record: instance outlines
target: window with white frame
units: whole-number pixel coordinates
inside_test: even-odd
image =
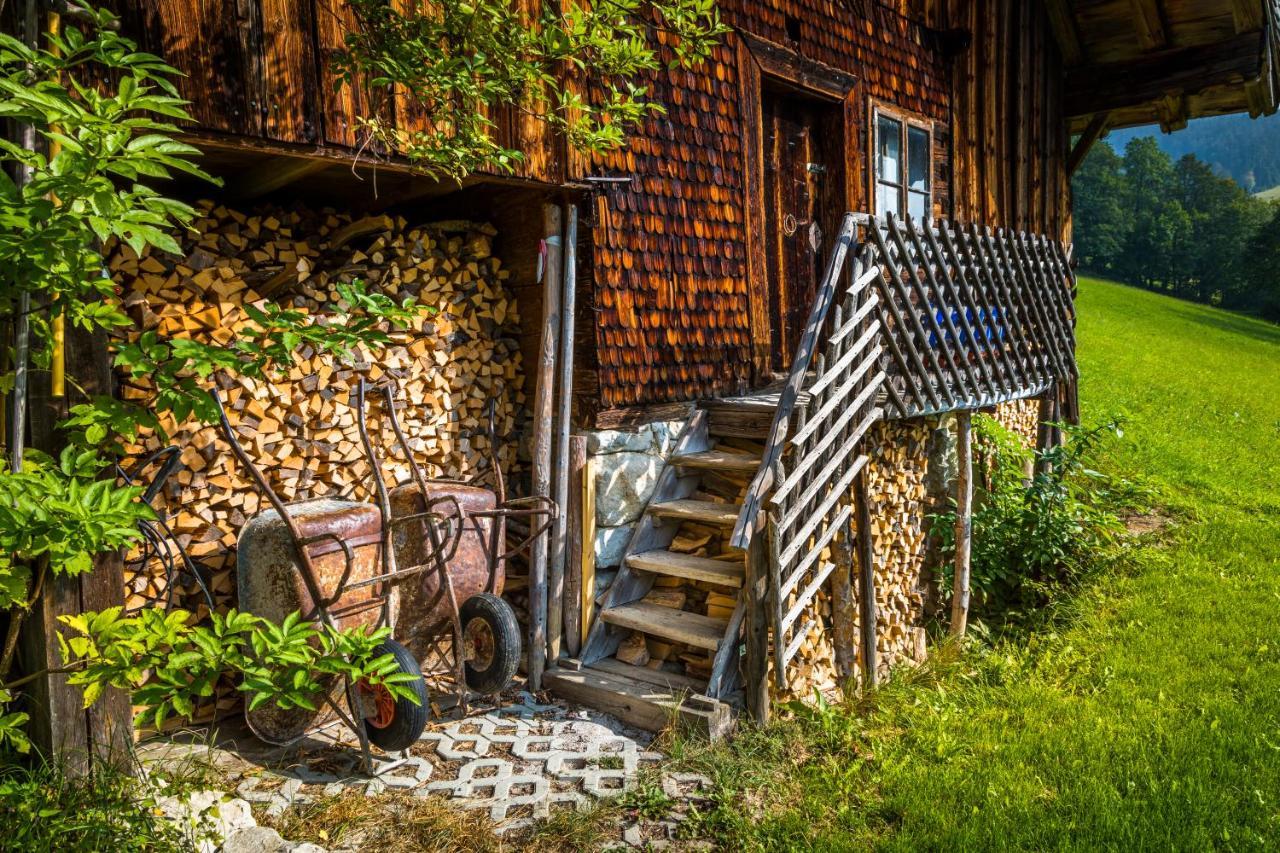
[[[931,214],[931,195],[932,145],[930,128],[906,117],[878,107],[874,112],[874,129],[875,212],[880,215],[893,213],[899,216],[909,215],[914,219],[923,219]]]

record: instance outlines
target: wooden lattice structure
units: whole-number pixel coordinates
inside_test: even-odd
[[[1065,246],[1043,235],[951,224],[945,221],[924,223],[890,218],[862,217],[867,241],[866,263],[883,271],[874,280],[890,375],[886,385],[887,411],[898,418],[981,407],[1043,393],[1054,381],[1071,382],[1077,375],[1074,354],[1074,278]]]

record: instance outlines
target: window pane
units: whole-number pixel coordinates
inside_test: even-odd
[[[879,115],[877,122],[877,161],[878,177],[897,183],[902,182],[901,167],[901,122]]]
[[[914,220],[921,221],[927,217],[928,213],[928,198],[927,194],[910,191],[908,194],[908,213]]]
[[[877,183],[877,203],[876,212],[880,215],[891,213],[901,217],[901,192],[899,188],[881,183]]]
[[[912,190],[927,192],[930,188],[929,166],[930,162],[929,137],[928,132],[920,128],[908,127],[908,155],[909,165],[908,184]]]

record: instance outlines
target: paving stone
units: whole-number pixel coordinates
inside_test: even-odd
[[[276,830],[261,826],[256,826],[237,831],[227,838],[222,847],[222,853],[281,853],[288,849],[288,845]]]

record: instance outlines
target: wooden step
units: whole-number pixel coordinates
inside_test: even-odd
[[[627,557],[627,564],[634,570],[642,571],[739,588],[744,584],[745,567],[742,561],[725,561],[662,550],[655,550]]]
[[[706,451],[672,455],[671,463],[685,467],[720,471],[753,473],[759,468],[761,461],[760,457],[740,452],[728,452],[720,450]]]
[[[723,638],[729,621],[643,602],[637,602],[607,609],[600,612],[600,616],[605,622],[711,651],[717,650]]]
[[[691,521],[732,528],[736,523],[741,507],[736,504],[722,503],[686,499],[669,501],[650,504],[647,510],[649,514],[662,518],[670,518]]]
[[[650,731],[661,731],[674,720],[703,732],[713,740],[723,736],[732,728],[733,712],[725,703],[650,683],[651,672],[635,673],[614,668],[600,669],[597,664],[586,668],[559,667],[547,670],[543,676],[543,685],[556,695],[597,709],[616,717],[623,722]]]
[[[610,657],[592,663],[588,668],[652,685],[668,690],[673,694],[683,693],[696,695],[705,692],[706,681],[683,674],[668,672],[659,668],[631,665]]]

